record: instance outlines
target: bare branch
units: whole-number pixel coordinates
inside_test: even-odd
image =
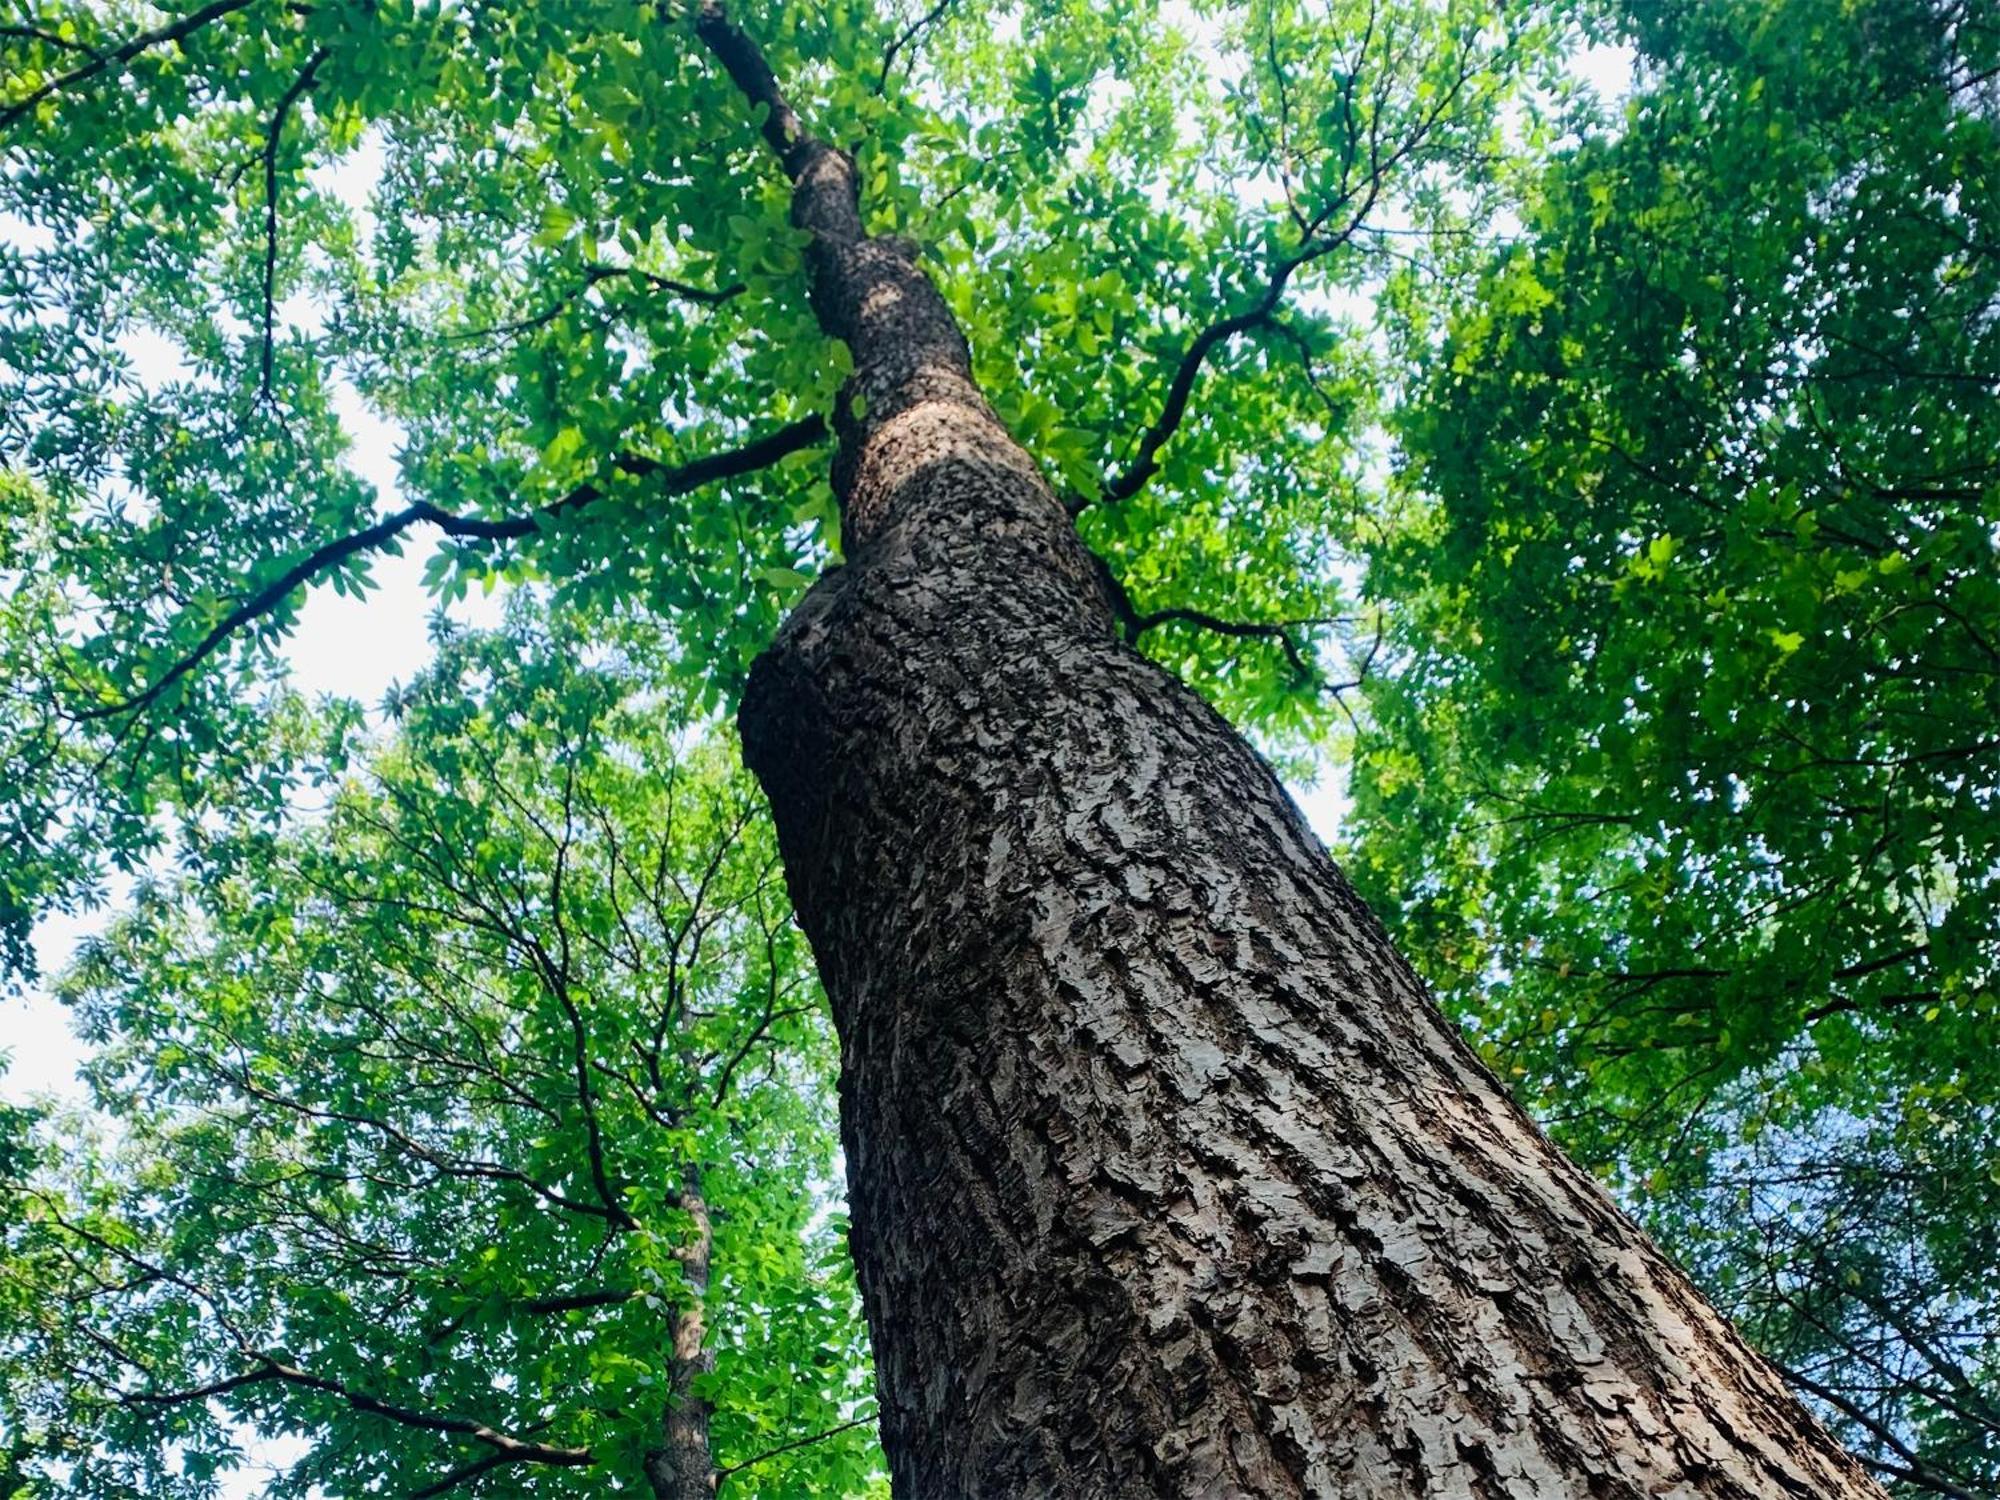
[[[205,661],[241,628],[277,609],[293,592],[351,558],[380,549],[416,525],[429,523],[451,537],[492,541],[525,538],[547,522],[604,497],[601,489],[588,482],[535,512],[510,518],[492,519],[456,515],[420,500],[358,531],[324,544],[245,599],[205,634],[195,647],[140,692],[117,702],[79,711],[74,719],[85,722],[131,713],[147,706]],[[671,468],[643,455],[623,455],[614,463],[618,472],[660,480],[663,494],[683,494],[715,481],[755,472],[821,440],[828,430],[822,417],[815,415],[794,422],[748,444]]]

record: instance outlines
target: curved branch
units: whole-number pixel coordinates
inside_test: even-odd
[[[427,1412],[383,1400],[332,1379],[314,1375],[262,1353],[251,1352],[255,1370],[187,1390],[161,1393],[133,1392],[121,1398],[125,1404],[165,1406],[210,1397],[253,1384],[280,1383],[337,1397],[354,1410],[421,1430],[468,1438],[494,1451],[475,1468],[489,1468],[508,1463],[531,1463],[561,1467],[584,1467],[596,1461],[592,1450],[539,1443],[514,1436],[473,1419]]]
[[[16,103],[0,111],[0,131],[9,128],[18,120],[33,111],[42,100],[113,67],[119,67],[153,47],[182,40],[216,19],[248,7],[252,0],[213,0],[209,5],[134,37],[110,51],[94,54],[90,61],[52,79]]]
[[[1230,620],[1190,607],[1174,606],[1134,616],[1127,623],[1127,638],[1134,641],[1146,631],[1167,623],[1182,623],[1232,638],[1274,640],[1281,646],[1300,684],[1315,681],[1320,675],[1306,658],[1293,632],[1340,623],[1345,616],[1317,616],[1266,622],[1249,622]]]
[[[898,55],[941,17],[954,0],[936,0],[935,4],[924,14],[908,25],[891,43],[885,51],[874,93],[879,96],[885,93],[889,79]]]
[[[518,539],[532,534],[549,520],[603,498],[603,490],[588,482],[535,512],[502,520],[455,515],[425,501],[417,501],[365,528],[323,544],[244,600],[148,687],[127,698],[76,713],[78,723],[99,720],[141,710],[198,667],[240,629],[277,609],[294,591],[355,556],[380,549],[416,525],[429,523],[451,537],[490,541]],[[644,456],[624,455],[615,462],[618,471],[641,477],[658,477],[667,496],[685,493],[715,481],[755,472],[821,440],[828,430],[822,417],[815,415],[794,422],[748,444],[671,468]]]
[[[746,291],[745,283],[735,282],[721,288],[707,288],[631,266],[593,264],[585,268],[583,280],[541,313],[499,324],[447,334],[444,339],[452,342],[501,337],[529,331],[550,324],[586,293],[603,282],[621,277],[639,280],[656,289],[701,306],[718,307]]]
[[[260,357],[259,400],[270,399],[275,355],[275,289],[279,244],[278,205],[278,155],[287,119],[299,100],[312,88],[317,72],[330,54],[324,45],[313,52],[274,109],[262,153],[265,206],[265,243],[262,282],[262,339]]]
[[[718,1468],[716,1478],[717,1492],[729,1477],[777,1456],[809,1446],[851,1430],[878,1422],[878,1416],[871,1415],[851,1420],[815,1434],[776,1446],[735,1464]]]
[[[510,1462],[507,1454],[495,1453],[454,1470],[436,1482],[411,1493],[410,1500],[431,1500]]]
[[[1369,227],[1365,221],[1379,200],[1393,171],[1425,147],[1473,75],[1470,46],[1460,54],[1456,76],[1393,149],[1384,154],[1376,137],[1380,107],[1368,127],[1366,162],[1357,180],[1353,173],[1361,154],[1361,128],[1353,113],[1354,88],[1376,30],[1376,7],[1371,4],[1368,22],[1342,89],[1343,153],[1339,188],[1308,218],[1302,218],[1296,205],[1287,205],[1300,228],[1298,243],[1273,266],[1263,291],[1249,307],[1205,326],[1183,354],[1174,371],[1160,415],[1143,434],[1131,466],[1104,486],[1102,498],[1116,503],[1135,495],[1159,470],[1157,455],[1182,424],[1195,383],[1214,350],[1248,330],[1274,321],[1289,280],[1300,269],[1341,249]]]
[[[1134,496],[1159,470],[1158,454],[1182,423],[1196,381],[1211,353],[1222,344],[1270,319],[1282,291],[1282,281],[1275,279],[1257,305],[1247,311],[1212,323],[1203,329],[1184,352],[1172,378],[1160,415],[1144,432],[1132,464],[1123,473],[1105,485],[1101,498],[1115,503]]]
[[[29,24],[10,24],[0,24],[0,37],[9,37],[21,40],[38,42],[58,50],[83,54],[88,57],[97,58],[103,56],[93,48],[81,42],[65,38],[52,31]]]

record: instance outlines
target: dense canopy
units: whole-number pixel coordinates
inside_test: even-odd
[[[239,1460],[277,1457],[273,1494],[629,1491],[684,1463],[731,1495],[884,1492],[867,1347],[839,1220],[832,1029],[786,899],[768,815],[723,726],[759,650],[844,549],[831,455],[857,423],[850,348],[826,332],[772,117],[701,39],[721,7],[614,0],[212,0],[203,6],[16,0],[0,21],[0,970],[59,987],[92,1045],[91,1110],[0,1108],[0,1493],[208,1495]],[[1078,521],[1122,631],[1291,769],[1353,779],[1342,861],[1482,1054],[1880,1474],[1910,1494],[1980,1495],[2000,1487],[2000,739],[2000,24],[1979,0],[1264,0],[1099,6],[1080,0],[764,1],[727,7],[818,139],[851,154],[863,219],[939,287],[985,395]],[[310,699],[288,679],[286,648],[313,589],[368,597],[405,552],[438,602],[509,589],[498,630],[439,629],[434,666],[379,705]],[[34,924],[133,891],[128,907],[61,978],[33,972]],[[1576,76],[1582,49],[1636,58],[1627,99],[1599,100]]]
[[[1370,587],[1390,604],[1406,654],[1370,697],[1377,738],[1360,761],[1351,838],[1356,872],[1501,1067],[1575,1151],[1618,1177],[1653,1229],[1890,1471],[1979,1492],[2000,1481],[2000,1309],[1994,1259],[2000,1202],[2000,485],[2000,25],[1977,5],[1784,3],[1634,9],[1640,78],[1623,129],[1560,153],[1524,196],[1522,232],[1449,307],[1422,307],[1417,380],[1394,420],[1405,458],[1391,520],[1370,550]]]

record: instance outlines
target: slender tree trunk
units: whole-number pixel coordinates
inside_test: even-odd
[[[898,1496],[1599,1497],[1861,1497],[1881,1492],[1592,1182],[1554,1149],[1461,1041],[1314,838],[1266,765],[1214,711],[1117,639],[1092,563],[1062,506],[974,388],[962,336],[906,248],[863,236],[851,163],[802,131],[753,48],[711,3],[698,29],[749,98],[770,108],[764,131],[795,185],[795,219],[814,231],[813,296],[824,325],[852,349],[864,417],[842,417],[836,474],[849,560],[817,583],[754,670],[740,718],[747,757],[772,799],[794,901],[816,952],[843,1044],[842,1112],[856,1261],[876,1350],[885,1442]]]
[[[655,1500],[713,1500],[717,1480],[708,1436],[712,1405],[695,1391],[694,1381],[713,1369],[713,1354],[705,1346],[704,1302],[710,1279],[712,1232],[699,1169],[689,1169],[678,1204],[691,1220],[690,1237],[678,1254],[690,1302],[675,1309],[671,1323],[672,1349],[669,1364],[669,1403],[662,1421],[662,1444],[645,1455],[644,1470]]]

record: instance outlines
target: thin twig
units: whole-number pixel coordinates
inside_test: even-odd
[[[29,113],[44,99],[113,67],[119,67],[153,47],[182,40],[216,19],[247,7],[252,0],[214,0],[211,4],[178,19],[138,35],[108,52],[94,54],[90,61],[54,78],[0,113],[0,130],[4,130]]]
[[[278,156],[285,124],[296,103],[311,89],[318,70],[330,53],[321,46],[309,58],[275,107],[262,152],[265,201],[265,245],[262,281],[262,336],[258,401],[270,400],[275,356],[275,286],[279,247],[278,202]]]
[[[889,78],[898,54],[925,30],[937,21],[952,4],[954,0],[938,0],[931,9],[908,26],[885,50],[879,77],[874,92],[878,96],[885,93]]]
[[[715,1481],[717,1492],[728,1478],[751,1467],[788,1452],[803,1448],[857,1428],[875,1423],[879,1419],[875,1414],[854,1419],[810,1436],[784,1443],[735,1464],[718,1468]]]

